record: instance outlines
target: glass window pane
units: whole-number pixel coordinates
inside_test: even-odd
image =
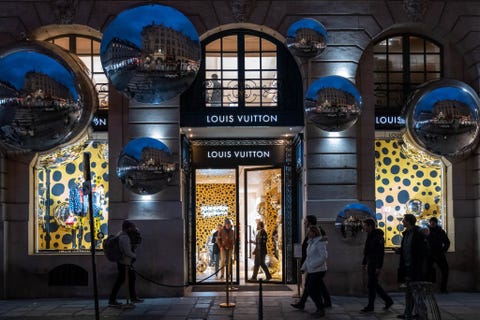
[[[100,44],[102,44],[98,41],[93,40],[92,42],[93,46],[93,51],[91,52],[95,55],[100,55]]]
[[[387,73],[381,72],[376,72],[372,75],[374,76],[374,81],[375,83],[380,82],[387,82]]]
[[[68,51],[70,51],[70,38],[68,37],[61,37],[63,38],[58,38],[54,39],[54,44],[63,48]]]
[[[423,53],[424,51],[424,39],[412,36],[411,38],[410,36],[410,52],[415,53]]]
[[[275,80],[277,79],[276,74],[276,70],[274,71],[264,71],[260,74],[262,74],[262,79],[267,80]]]
[[[272,57],[268,57],[262,56],[262,60],[261,58],[262,63],[261,68],[264,69],[277,69],[277,61],[276,56]]]
[[[246,70],[253,69],[260,69],[260,59],[257,54],[257,57],[245,57],[245,68]]]
[[[245,90],[245,103],[247,107],[255,106],[259,106],[260,104],[261,95],[261,91],[262,90],[249,88]]]
[[[387,40],[383,40],[381,41],[375,45],[373,49],[375,53],[385,53],[387,50]]]
[[[374,58],[374,71],[385,71],[387,70],[386,65],[387,67],[387,60],[386,55],[375,55]]]
[[[230,35],[232,36],[227,36],[222,38],[222,46],[223,51],[238,52],[237,35]]]
[[[220,63],[221,61],[219,57],[218,56],[214,56],[208,55],[205,58],[205,67],[207,70],[214,69],[220,69],[221,67]]]
[[[225,79],[238,79],[238,71],[223,71],[222,74],[222,78]]]
[[[440,79],[440,73],[427,73],[426,76],[426,81],[436,79]]]
[[[389,82],[389,83],[393,83],[400,84],[404,82],[403,79],[403,73],[401,72],[392,72],[388,74]]]
[[[432,55],[428,54],[430,55],[426,55],[427,71],[440,71],[440,56],[438,55]]]
[[[260,38],[256,36],[250,35],[245,35],[245,51],[248,52],[254,51],[256,52],[260,51]]]
[[[426,52],[429,53],[440,53],[440,48],[435,44],[429,41],[425,41]]]
[[[415,73],[413,71],[410,75],[410,82],[413,84],[420,84],[424,82],[425,82],[425,74],[423,72],[419,73]]]
[[[277,49],[275,44],[270,41],[266,40],[267,39],[262,39],[261,42],[262,47],[262,51],[275,51],[275,53]]]
[[[375,94],[375,107],[383,107],[387,106],[387,93],[384,91],[377,91],[376,89]]]
[[[238,61],[237,57],[223,57],[222,60],[222,68],[225,69],[238,69]]]
[[[410,57],[410,70],[413,71],[424,71],[425,66],[424,61],[424,55],[422,54],[411,54]]]
[[[91,57],[93,58],[93,72],[103,72],[103,69],[100,57],[95,55],[95,56]]]
[[[399,53],[403,52],[403,50],[402,37],[398,36],[398,37],[389,38],[388,41],[388,49],[390,53]]]
[[[260,79],[260,75],[261,75],[260,71],[246,71],[245,74],[245,78],[248,79]]]
[[[77,37],[76,40],[76,53],[80,55],[81,54],[91,54],[92,52],[92,46],[91,44],[92,40],[87,38]]]
[[[91,62],[91,57],[89,56],[79,56],[79,58],[83,63],[88,70],[88,76],[91,77],[91,69],[92,67]]]
[[[399,54],[393,54],[388,56],[389,60],[389,70],[392,71],[403,71],[403,56]]]
[[[217,40],[211,42],[206,45],[205,49],[207,53],[213,51],[217,51],[217,52],[221,51],[221,39],[217,39]]]

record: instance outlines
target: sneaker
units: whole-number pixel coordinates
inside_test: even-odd
[[[299,303],[294,303],[296,304],[291,304],[291,306],[297,309],[303,310],[305,306],[303,304]]]
[[[391,299],[391,301],[386,302],[384,308],[382,309],[387,310],[394,304],[392,303],[394,303]]]
[[[372,312],[374,311],[374,307],[368,306],[365,307],[359,311],[362,313],[367,313]]]
[[[140,303],[144,302],[144,299],[142,299],[137,297],[135,298],[134,298],[130,301],[133,303]]]
[[[122,305],[122,303],[117,301],[118,300],[111,300],[113,301],[109,301],[109,306],[112,307],[118,307]]]

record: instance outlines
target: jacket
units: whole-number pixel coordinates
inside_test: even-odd
[[[377,269],[381,269],[383,267],[384,255],[384,232],[380,229],[375,229],[368,233],[364,248],[363,265],[369,265]]]
[[[430,247],[432,255],[436,256],[441,255],[447,252],[450,246],[450,241],[446,233],[440,226],[437,226],[433,228],[429,226],[429,233],[427,237]]]
[[[307,255],[305,260],[302,265],[301,270],[308,273],[313,273],[325,271],[327,270],[327,260],[328,256],[327,247],[327,241],[324,241],[320,236],[308,240]]]
[[[223,248],[230,250],[232,250],[234,246],[235,242],[235,237],[233,229],[229,229],[223,228],[224,229],[220,230],[217,236],[217,243],[221,250]]]
[[[267,240],[268,236],[266,231],[264,229],[260,229],[257,234],[256,236],[255,243],[255,254],[264,255],[266,255],[267,251]]]
[[[402,282],[406,280],[415,281],[424,281],[428,280],[428,261],[430,253],[429,245],[425,235],[418,226],[414,226],[411,230],[403,232],[403,236],[401,244],[400,252],[399,279]],[[407,236],[411,236],[411,240],[407,241]]]
[[[136,258],[136,254],[133,252],[132,247],[131,241],[129,236],[126,232],[122,231],[119,235],[119,238],[118,238],[120,250],[122,254],[121,259],[117,262],[123,265],[131,265]]]

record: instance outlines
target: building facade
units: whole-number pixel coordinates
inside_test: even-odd
[[[115,16],[138,5],[136,1],[1,1],[0,47],[8,49],[27,39],[52,42],[72,51],[90,68],[90,77],[102,100],[100,106],[108,111],[108,130],[97,134],[90,126],[68,145],[71,154],[89,152],[96,167],[92,197],[98,250],[95,256],[100,296],[107,296],[116,277],[116,266],[102,255],[101,238],[119,231],[124,218],[134,221],[143,234],[135,269],[142,275],[166,286],[138,279],[137,290],[144,297],[183,295],[188,285],[223,284],[223,279],[207,279],[214,270],[211,236],[218,223],[231,218],[237,235],[233,280],[240,285],[249,284],[256,221],[263,220],[268,235],[267,254],[273,285],[297,282],[296,247],[303,240],[302,219],[307,214],[315,214],[329,237],[329,270],[325,279],[332,294],[365,294],[360,268],[364,235],[356,231],[354,217],[346,222],[344,232],[335,225],[344,206],[359,202],[373,209],[380,227],[385,230],[387,251],[382,279],[388,290],[397,290],[398,257],[391,249],[399,245],[401,213],[418,212],[419,223],[431,216],[439,216],[453,244],[446,256],[450,264],[449,291],[471,291],[480,289],[480,230],[478,149],[459,161],[448,161],[424,152],[404,139],[406,129],[400,114],[414,88],[429,80],[444,78],[460,80],[480,93],[480,38],[477,25],[480,18],[480,1],[336,1],[282,1],[262,0],[202,1],[161,1],[161,5],[171,7],[186,15],[198,32],[202,53],[200,68],[190,88],[174,98],[159,104],[139,103],[110,85],[105,99],[106,78],[98,67],[101,35]],[[58,148],[37,153],[2,150],[0,161],[0,204],[1,208],[0,287],[2,298],[90,296],[92,291],[91,226],[84,212],[83,195],[72,192],[82,183],[81,157],[61,160],[65,170],[50,165],[59,162]],[[161,192],[145,195],[133,192],[117,178],[118,159],[128,142],[143,136],[161,140],[170,150],[178,166],[177,174]],[[303,116],[305,91],[317,80],[334,74],[352,80],[362,97],[362,112],[356,124],[337,133],[321,130]],[[310,58],[292,56],[284,41],[289,26],[304,17],[319,20],[328,32],[327,46],[320,55]],[[107,58],[127,69],[138,64],[142,57],[142,50],[122,41]],[[59,41],[61,35],[87,39],[93,58],[89,61],[79,40]],[[164,39],[157,25],[152,25],[148,40]],[[157,52],[150,57],[162,64],[169,58],[148,42]],[[214,90],[220,90],[221,101],[210,102]],[[177,47],[192,56],[185,46],[186,38]],[[71,223],[68,212],[79,212]],[[440,104],[436,109],[455,114]],[[146,151],[144,157],[162,157]],[[348,106],[352,97],[344,96]]]

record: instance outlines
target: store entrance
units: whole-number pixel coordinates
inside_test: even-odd
[[[216,231],[225,224],[225,218],[232,221],[236,240],[232,258],[232,282],[236,284],[246,284],[251,282],[255,260],[255,239],[257,232],[257,222],[263,221],[267,235],[265,262],[272,276],[272,282],[283,282],[283,232],[282,228],[283,212],[283,185],[282,168],[267,166],[239,166],[235,168],[195,168],[195,186],[194,190],[195,212],[195,228],[194,232],[196,241],[194,249],[195,273],[195,283],[200,284],[225,283],[225,277],[221,277],[221,272],[216,272],[221,265],[220,260],[220,255],[215,246]],[[266,278],[261,267],[256,278]]]

